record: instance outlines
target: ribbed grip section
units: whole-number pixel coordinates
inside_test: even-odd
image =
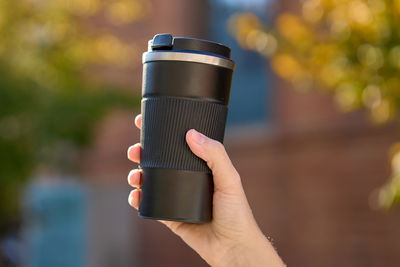
[[[166,168],[194,171],[211,172],[206,163],[191,152],[189,147],[186,142],[185,137],[187,131],[193,128],[211,138],[223,142],[228,108],[225,105],[192,99],[165,97],[151,97],[142,99],[142,125],[140,141],[141,141],[141,167]]]

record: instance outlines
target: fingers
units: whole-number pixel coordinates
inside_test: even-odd
[[[140,143],[138,143],[128,148],[127,155],[130,160],[137,163],[140,163]],[[135,125],[140,129],[141,129],[142,115],[140,114],[136,116],[134,122],[135,120]]]
[[[143,115],[139,114],[135,117],[135,120],[134,121],[137,128],[141,129],[142,117],[142,116]]]
[[[141,190],[139,189],[135,189],[131,191],[129,195],[128,202],[132,207],[138,210],[139,208],[141,197]]]
[[[134,145],[129,147],[127,152],[127,156],[129,160],[134,161],[132,162],[140,163],[140,150],[141,148],[140,143],[138,143]]]
[[[140,169],[135,169],[131,171],[130,172],[127,178],[130,185],[138,188],[131,191],[128,198],[128,203],[133,207],[138,210],[139,208],[141,197],[141,190],[139,189],[142,185],[143,183],[142,174],[141,176],[142,172]],[[138,143],[134,145],[129,147],[127,153],[128,159],[134,162],[139,163],[140,163],[140,149],[141,151],[140,143]],[[134,121],[137,128],[141,129],[142,116],[140,114],[136,116]]]
[[[140,188],[143,184],[142,174],[142,170],[140,169],[133,169],[135,170],[131,170],[127,178],[129,186],[130,184],[133,188],[134,187]]]
[[[140,203],[141,199],[141,193],[140,187],[142,186],[143,182],[142,175],[142,171],[139,169],[134,169],[129,173],[128,178],[128,183],[132,186],[137,188],[131,191],[128,198],[128,203],[133,207],[138,210],[139,208]]]
[[[220,190],[224,191],[229,190],[236,190],[241,188],[240,177],[239,175],[233,166],[229,157],[226,152],[224,146],[219,142],[210,138],[209,138],[193,129],[190,129],[186,134],[186,140],[189,146],[193,153],[205,161],[209,167],[212,171],[214,178],[214,182],[215,190]]]

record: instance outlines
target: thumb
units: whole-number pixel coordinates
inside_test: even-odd
[[[186,134],[186,140],[192,152],[197,156],[205,161],[211,170],[214,177],[214,189],[217,191],[221,191],[234,193],[235,191],[240,190],[241,186],[240,177],[233,165],[224,147],[221,143],[206,136],[200,133],[193,129],[190,129]]]

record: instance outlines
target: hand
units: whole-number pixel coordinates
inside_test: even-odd
[[[171,221],[160,221],[168,227],[191,247],[209,264],[213,266],[285,266],[266,237],[262,233],[257,224],[250,208],[241,183],[240,177],[230,160],[223,145],[219,142],[209,138],[191,128],[186,134],[186,140],[192,152],[205,161],[212,172],[214,181],[213,210],[212,222],[204,224],[195,224]],[[140,169],[135,169],[128,174],[128,181],[130,185],[138,188],[130,192],[129,199],[129,204],[138,210],[141,197],[140,186],[145,182],[142,178]],[[128,148],[128,157],[132,162],[140,163],[140,144],[138,143]],[[135,125],[141,129],[141,114],[135,117]]]

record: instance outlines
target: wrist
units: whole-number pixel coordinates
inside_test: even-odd
[[[285,265],[279,256],[269,240],[263,235],[261,231],[257,231],[257,232],[247,237],[242,241],[235,243],[230,249],[226,251],[225,257],[222,258],[220,263],[213,267],[239,267],[243,266],[250,267],[266,266],[275,267],[284,267]]]

